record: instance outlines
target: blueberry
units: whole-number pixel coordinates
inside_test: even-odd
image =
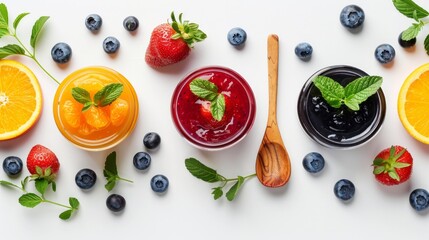
[[[304,61],[309,61],[312,55],[313,49],[311,45],[309,43],[303,42],[304,43],[299,43],[295,48],[295,53],[298,58]]]
[[[230,30],[227,35],[227,38],[230,44],[234,46],[239,46],[245,43],[245,42],[247,38],[247,33],[242,28],[236,27]]]
[[[399,43],[401,47],[405,48],[409,48],[415,45],[416,43],[416,37],[413,38],[409,40],[403,40],[402,38],[403,32],[401,32],[398,38],[398,43]]]
[[[123,22],[123,25],[126,30],[131,32],[136,30],[138,28],[139,24],[139,22],[137,18],[133,16],[129,16],[125,18]]]
[[[350,200],[354,196],[355,192],[355,187],[353,183],[349,180],[345,179],[341,179],[335,184],[334,188],[334,192],[337,198],[338,198],[344,201]]]
[[[133,163],[136,168],[140,170],[144,170],[148,168],[150,166],[151,162],[151,158],[150,154],[149,154],[145,152],[138,152],[134,155],[133,159]]]
[[[380,44],[376,49],[374,53],[375,55],[375,57],[380,63],[385,64],[390,62],[394,59],[395,55],[395,50],[391,45],[387,44]]]
[[[161,141],[161,137],[157,133],[153,132],[150,132],[146,134],[143,139],[143,143],[146,148],[150,150],[154,150],[155,149],[160,145]]]
[[[93,170],[85,168],[86,169],[82,169],[79,171],[78,172],[75,177],[75,181],[78,187],[82,189],[88,189],[92,188],[95,184],[97,178],[96,174]]]
[[[325,162],[324,157],[319,153],[315,152],[311,152],[306,155],[305,156],[303,160],[303,166],[305,170],[311,173],[315,173],[319,172],[324,168]]]
[[[365,15],[363,10],[359,6],[353,5],[348,5],[343,8],[340,14],[340,21],[343,26],[349,29],[355,29],[361,26],[363,23],[365,19]]]
[[[97,14],[91,14],[87,16],[85,20],[85,25],[89,30],[93,32],[97,31],[101,28],[102,22],[102,18]]]
[[[113,212],[118,212],[122,211],[125,207],[126,205],[126,201],[124,197],[118,194],[112,194],[107,198],[106,203],[107,208]]]
[[[424,189],[416,189],[412,191],[409,198],[410,203],[413,209],[414,209],[417,211],[422,211],[429,207],[429,193]]]
[[[120,44],[119,40],[114,37],[107,37],[103,42],[103,48],[106,53],[111,54],[117,52],[120,46]]]
[[[169,183],[169,180],[163,175],[155,175],[151,180],[151,187],[153,191],[161,193],[166,191],[168,187]]]
[[[12,177],[17,175],[21,172],[23,167],[23,163],[21,159],[19,157],[13,156],[8,156],[10,157],[6,157],[3,162],[3,169],[7,175]]]
[[[51,55],[53,60],[58,63],[65,63],[69,61],[71,57],[72,53],[71,47],[66,43],[62,42],[55,44],[51,50]]]

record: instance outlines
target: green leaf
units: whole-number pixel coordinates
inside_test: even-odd
[[[33,24],[32,32],[30,40],[30,44],[33,48],[34,49],[36,45],[38,38],[44,25],[49,18],[48,16],[42,16],[37,20],[36,21],[34,25]]]
[[[423,25],[415,23],[413,25],[408,28],[404,31],[402,32],[401,39],[405,41],[408,41],[412,39],[417,37],[423,26]]]
[[[47,180],[43,178],[40,178],[35,180],[35,186],[38,192],[43,195],[45,194],[46,190],[47,189],[49,184],[48,180]]]
[[[212,183],[217,182],[222,180],[220,175],[217,174],[217,171],[201,163],[201,162],[194,158],[189,158],[185,160],[185,165],[187,169],[193,176],[206,182]]]
[[[211,102],[210,108],[213,118],[218,121],[222,120],[225,110],[225,99],[223,95],[221,94],[220,93],[216,99],[215,97],[215,100]]]
[[[394,166],[396,169],[408,167],[412,164],[401,162],[396,162],[394,165]]]
[[[240,176],[238,176],[238,180],[237,181],[230,189],[226,194],[226,198],[230,201],[234,200],[234,199],[236,196],[238,191],[244,182],[244,178]]]
[[[41,197],[33,193],[25,193],[27,194],[23,194],[19,199],[19,203],[23,206],[27,207],[32,208],[36,206],[42,202],[43,200]]]
[[[345,97],[344,103],[351,109],[356,111],[359,110],[359,104],[365,101],[369,97],[376,93],[381,86],[382,82],[382,77],[376,76],[364,76],[353,81],[348,84],[345,88]]]
[[[116,184],[116,180],[112,180],[108,181],[105,185],[105,189],[109,192],[114,188]]]
[[[393,0],[393,3],[397,10],[404,15],[409,18],[416,18],[420,19],[425,17],[429,15],[429,13],[424,9],[411,0]]]
[[[38,176],[43,176],[43,171],[41,167],[37,166],[36,165],[35,169]]]
[[[4,46],[0,48],[0,59],[2,59],[12,55],[23,55],[25,54],[25,50],[21,47],[18,45],[14,44],[11,44]]]
[[[88,102],[90,103],[92,102],[90,97],[90,93],[86,90],[82,88],[78,87],[74,87],[73,89],[72,87],[72,95],[74,99],[78,102],[82,104],[87,104]]]
[[[81,111],[83,112],[88,110],[93,104],[94,106],[94,103],[92,102],[86,102],[83,107]]]
[[[218,96],[218,89],[216,85],[208,80],[196,78],[189,84],[191,92],[200,98],[205,99],[203,100],[214,101]]]
[[[5,28],[0,28],[0,39],[2,37],[10,34],[9,29]]]
[[[6,5],[3,3],[1,3],[0,6],[0,28],[5,28],[7,29],[9,25],[8,15],[8,11]]]
[[[324,76],[318,76],[312,81],[315,85],[320,91],[323,97],[329,105],[335,108],[339,108],[342,104],[342,100],[345,96],[345,92],[343,87],[337,82],[331,78]]]
[[[119,83],[113,83],[105,86],[94,95],[94,101],[97,106],[102,106],[100,107],[106,106],[110,104],[114,101],[122,94],[123,90],[123,84]]]
[[[384,159],[380,158],[376,158],[375,160],[374,158],[373,165],[374,166],[382,166],[384,162]]]
[[[69,203],[72,208],[74,209],[78,209],[80,204],[78,200],[78,199],[71,197],[69,199]]]
[[[427,54],[428,56],[429,54],[429,34],[425,37],[424,42],[424,47]]]
[[[388,175],[393,179],[399,181],[400,181],[400,178],[396,171],[394,169],[390,171],[388,171]]]
[[[14,29],[16,30],[20,22],[23,18],[29,14],[30,13],[25,12],[27,13],[22,13],[17,16],[14,21],[13,24]]]
[[[385,167],[383,166],[378,166],[374,168],[373,173],[373,174],[377,175],[383,173],[385,171]]]
[[[217,188],[213,188],[212,195],[213,193],[214,200],[216,200],[220,198],[223,194],[222,187],[215,187]]]
[[[53,192],[56,192],[56,182],[52,181],[51,184]]]
[[[73,212],[73,210],[67,210],[63,212],[59,215],[59,217],[60,219],[65,220],[69,219],[71,216]]]
[[[16,187],[16,185],[10,182],[2,180],[0,180],[0,185],[11,187]]]
[[[24,191],[26,190],[26,186],[28,182],[30,179],[30,177],[28,176],[24,178],[21,182],[21,186]]]
[[[107,178],[107,177],[116,176],[118,175],[117,167],[116,162],[116,151],[114,151],[108,155],[105,162],[104,172],[104,176]]]

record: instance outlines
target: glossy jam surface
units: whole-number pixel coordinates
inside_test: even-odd
[[[182,135],[193,144],[199,147],[209,149],[214,149],[226,147],[234,143],[243,138],[250,129],[253,123],[256,109],[254,97],[253,93],[247,83],[242,77],[232,70],[220,67],[208,67],[196,71],[192,73],[179,83],[173,95],[172,102],[172,116],[177,128]],[[214,119],[209,111],[209,102],[201,99],[192,93],[189,84],[196,78],[207,80],[215,84],[218,89],[218,93],[224,94],[225,100],[225,112],[222,119],[218,121]]]
[[[359,111],[353,111],[344,105],[339,108],[334,108],[328,105],[322,96],[318,88],[317,89],[311,81],[315,77],[311,77],[304,87],[298,103],[298,112],[300,119],[305,131],[315,140],[325,146],[332,147],[348,148],[357,146],[371,139],[378,131],[383,121],[385,112],[385,105],[384,96],[381,89],[374,95],[368,98],[365,102],[361,103]],[[338,82],[343,86],[356,79],[367,74],[358,69],[346,66],[343,66],[322,71],[317,74],[327,76]]]
[[[60,131],[69,141],[82,148],[88,150],[102,150],[112,147],[125,139],[134,128],[138,117],[138,102],[136,94],[131,84],[120,74],[112,69],[101,67],[87,67],[79,70],[71,74],[63,80],[56,93],[54,101],[54,116],[57,126]],[[121,83],[123,86],[123,92],[117,99],[107,106],[101,107],[92,107],[85,111],[81,111],[84,105],[76,101],[72,95],[72,90],[75,86],[87,90],[90,94],[92,100],[94,95],[105,86],[112,83]]]

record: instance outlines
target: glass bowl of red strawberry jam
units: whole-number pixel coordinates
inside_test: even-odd
[[[218,150],[227,148],[237,143],[246,136],[254,123],[256,108],[255,98],[252,89],[243,77],[231,69],[219,66],[209,66],[197,70],[189,74],[182,80],[178,84],[173,93],[171,104],[171,112],[173,121],[180,134],[189,142],[198,148],[205,150]]]
[[[329,105],[322,95],[320,91],[315,85],[313,81],[317,76],[325,76],[331,78],[344,87],[349,83],[358,78],[369,75],[358,68],[342,65],[337,65],[324,68],[313,74],[305,83],[299,95],[297,109],[300,123],[307,135],[318,143],[328,148],[343,149],[355,148],[364,144],[371,140],[379,131],[384,121],[386,109],[385,97],[381,88],[374,94],[360,104],[359,110],[354,111],[343,105],[339,108],[335,108]]]

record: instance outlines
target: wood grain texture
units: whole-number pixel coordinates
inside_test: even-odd
[[[291,166],[288,154],[283,142],[277,122],[277,98],[278,76],[279,44],[279,40],[277,35],[271,34],[268,38],[267,44],[268,56],[268,68],[269,90],[269,108],[267,125],[258,153],[256,161],[256,173],[259,180],[264,186],[271,187],[280,187],[286,184],[289,180],[291,173]]]

